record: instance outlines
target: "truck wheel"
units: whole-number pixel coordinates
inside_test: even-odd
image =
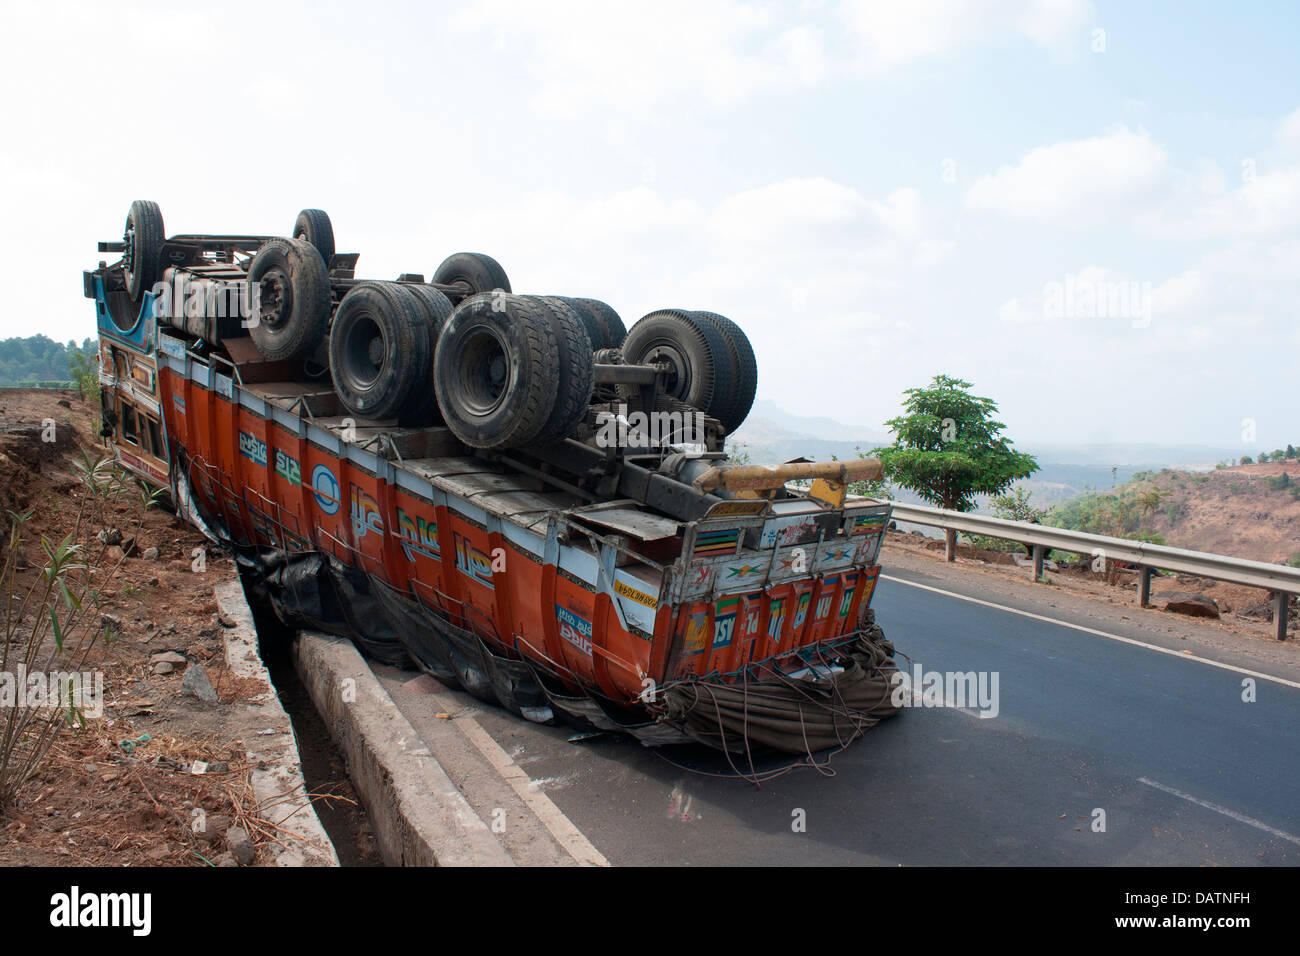
[[[159,206],[156,202],[138,200],[131,204],[124,228],[124,247],[122,259],[127,290],[132,300],[138,301],[144,292],[152,288],[158,277],[161,248],[165,238],[165,230]]]
[[[248,279],[252,293],[253,311],[249,334],[259,351],[269,360],[284,360],[306,355],[316,348],[324,335],[331,308],[331,295],[327,268],[317,250],[304,240],[276,238],[261,245],[249,266]]]
[[[439,265],[432,278],[432,283],[445,285],[462,284],[466,290],[461,299],[477,294],[499,290],[510,294],[511,288],[506,273],[496,260],[484,254],[463,252],[450,255]]]
[[[548,315],[556,338],[558,359],[556,397],[552,412],[536,438],[540,441],[553,441],[568,437],[586,417],[594,386],[594,352],[588,332],[578,312],[565,300],[559,297],[526,297],[537,303],[539,310]]]
[[[405,292],[414,297],[425,320],[430,346],[429,360],[424,366],[425,371],[418,385],[412,391],[399,417],[402,423],[411,427],[422,427],[440,422],[440,418],[436,394],[433,388],[433,359],[442,330],[454,309],[450,300],[438,290],[426,285],[410,283],[397,285]]]
[[[602,301],[589,298],[580,298],[575,301],[582,303],[588,307],[597,318],[603,330],[604,345],[596,347],[617,348],[621,346],[627,334],[627,329],[622,319],[612,307]]]
[[[558,387],[559,351],[551,319],[538,305],[521,297],[478,294],[460,303],[444,328],[435,355],[434,386],[445,423],[462,442],[477,448],[506,448],[529,443],[547,423],[556,401]]]
[[[627,364],[667,363],[669,368],[664,387],[670,396],[714,417],[713,408],[730,394],[735,385],[728,348],[725,340],[713,323],[692,312],[669,309],[650,313],[639,320],[627,334],[621,351]],[[624,387],[625,397],[632,398],[637,392],[636,388]]]
[[[359,417],[382,419],[396,418],[420,376],[421,336],[428,343],[424,317],[414,299],[385,283],[362,281],[349,290],[338,307],[330,336],[330,367],[336,391],[345,407]]]
[[[558,296],[546,296],[540,298],[572,314],[580,321],[591,345],[593,353],[603,347],[604,337],[604,327],[594,312],[580,300],[575,298]]]
[[[757,380],[757,368],[755,355],[747,337],[737,324],[728,318],[714,312],[698,311],[694,314],[711,321],[726,341],[731,362],[735,387],[729,394],[729,401],[715,403],[716,411],[707,412],[720,421],[728,433],[734,432],[745,420],[751,408],[755,397]],[[719,396],[725,400],[728,396]]]
[[[298,215],[293,232],[293,238],[303,239],[315,247],[328,267],[331,258],[335,251],[334,235],[330,218],[324,211],[317,209],[304,209]]]

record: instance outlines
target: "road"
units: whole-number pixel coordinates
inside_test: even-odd
[[[736,778],[725,757],[696,746],[651,750],[630,739],[607,735],[572,743],[568,729],[532,725],[457,693],[464,715],[481,727],[573,827],[613,865],[1012,864],[1047,865],[1287,865],[1300,861],[1300,681],[1282,669],[1257,665],[1255,684],[1255,701],[1242,701],[1245,657],[1220,654],[1217,668],[1179,652],[1176,634],[1163,642],[1173,653],[1118,640],[933,590],[980,592],[957,578],[894,570],[876,592],[877,619],[899,648],[926,671],[997,672],[999,713],[992,718],[949,707],[912,707],[870,731],[822,772],[804,767],[758,787]],[[412,680],[411,674],[377,667],[390,691]],[[1050,617],[1053,613],[1030,598],[1023,609]],[[492,806],[475,806],[486,820]]]

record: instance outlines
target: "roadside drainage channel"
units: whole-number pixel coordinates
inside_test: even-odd
[[[239,579],[220,584],[213,590],[225,629],[224,648],[227,665],[237,677],[253,680],[265,687],[265,692],[246,705],[263,729],[244,740],[251,769],[250,779],[259,817],[276,829],[278,837],[268,848],[277,866],[338,866],[340,861],[333,845],[316,814],[303,777],[296,738],[289,717],[279,701],[276,689],[259,654],[259,635]]]
[[[309,792],[316,797],[313,809],[333,844],[341,865],[345,867],[380,867],[385,862],[376,845],[367,810],[352,784],[345,764],[296,669],[292,645],[296,632],[279,620],[269,606],[254,601],[252,609],[260,644],[261,657],[269,671],[281,705],[289,716],[297,742],[302,773]]]
[[[367,807],[378,847],[386,863],[395,866],[511,866],[515,862],[497,837],[459,791],[432,752],[381,685],[350,640],[303,630],[292,643],[297,671],[346,762],[354,787]]]

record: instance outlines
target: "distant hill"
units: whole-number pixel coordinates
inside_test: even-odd
[[[1039,472],[1016,484],[1028,490],[1036,507],[1052,507],[1091,492],[1104,493],[1119,489],[1143,471],[1214,472],[1217,463],[1237,460],[1245,449],[1206,445],[1166,445],[1113,442],[1093,445],[1040,444],[1016,445],[1039,459]],[[822,416],[794,415],[767,399],[759,399],[743,425],[727,441],[728,450],[744,453],[756,464],[772,464],[802,457],[825,463],[833,458],[846,459],[889,442],[889,433],[882,428],[848,424]],[[905,503],[923,503],[915,494],[896,488],[893,496]],[[988,499],[981,499],[978,510],[988,512]],[[1300,477],[1300,467],[1294,467],[1295,477]]]
[[[1110,534],[1109,524],[1121,523],[1125,532],[1139,531],[1159,535],[1167,545],[1276,563],[1300,562],[1300,461],[1294,460],[1228,467],[1200,473],[1173,469],[1139,473],[1132,481],[1112,492],[1078,497],[1054,510],[1047,523]],[[1144,513],[1140,497],[1154,488],[1164,495],[1154,513]]]
[[[40,334],[24,338],[11,338],[0,340],[0,385],[14,385],[49,381],[68,382],[74,378],[69,366],[69,356],[75,352],[83,352],[93,359],[97,354],[97,345],[88,337],[80,347],[73,341],[61,344]]]
[[[1025,446],[1024,450],[1038,457],[1040,468],[1032,478],[1018,483],[1031,492],[1035,506],[1047,507],[1092,490],[1105,490],[1128,480],[1139,471],[1201,461],[1205,469],[1213,468],[1216,462],[1233,456],[1231,450],[1197,446],[1164,448],[1154,445]],[[818,461],[845,460],[891,441],[889,433],[882,428],[845,424],[830,418],[800,416],[787,412],[769,400],[758,400],[745,423],[727,441],[728,449],[746,453],[755,464],[777,463],[801,457]],[[895,495],[902,502],[919,503],[920,499],[906,490],[896,490]]]

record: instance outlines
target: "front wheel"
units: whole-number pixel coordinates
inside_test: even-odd
[[[122,261],[127,290],[132,301],[139,301],[143,293],[152,288],[158,277],[162,244],[165,239],[165,230],[159,206],[156,202],[139,200],[132,203],[125,223],[123,240],[124,246]]]
[[[252,310],[249,334],[258,350],[269,360],[286,360],[306,355],[316,348],[324,336],[331,306],[331,294],[327,268],[317,249],[302,239],[272,239],[261,246],[249,266],[248,277]]]

